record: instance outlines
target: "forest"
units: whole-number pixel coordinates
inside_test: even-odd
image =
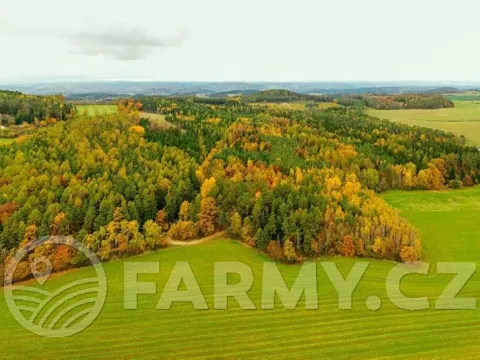
[[[292,262],[323,255],[364,256],[401,261],[416,261],[421,255],[421,240],[417,231],[378,196],[378,192],[390,189],[417,189],[440,190],[449,187],[471,186],[480,182],[480,154],[477,148],[467,146],[464,139],[442,131],[397,124],[371,117],[354,107],[294,110],[273,106],[256,106],[230,99],[213,99],[142,97],[118,102],[119,114],[90,117],[81,116],[40,129],[24,141],[0,148],[0,257],[6,264],[16,248],[39,236],[52,235],[72,235],[100,255],[103,260],[165,246],[167,238],[185,240],[213,234],[221,230],[278,260]],[[38,250],[52,257],[55,271],[82,264],[82,259],[61,247]],[[140,109],[164,115],[172,127],[160,129],[141,116]],[[17,278],[25,278],[30,275],[27,267],[20,269]]]
[[[253,94],[236,97],[226,98],[217,98],[214,100],[218,102],[223,99],[224,103],[226,99],[231,101],[236,100],[246,103],[257,103],[304,102],[318,103],[325,102],[335,102],[344,106],[364,107],[381,110],[410,109],[430,109],[449,108],[454,107],[454,103],[446,97],[436,94],[419,93],[390,95],[380,94],[348,95],[350,94],[331,94],[327,95],[313,94],[300,94],[292,91],[276,89],[261,91]]]
[[[23,94],[19,92],[7,91],[0,91],[0,125],[10,125],[26,123],[31,124],[36,122],[45,121],[49,119],[64,120],[71,118],[75,115],[75,106],[71,103],[65,102],[63,95],[51,96],[36,96]]]

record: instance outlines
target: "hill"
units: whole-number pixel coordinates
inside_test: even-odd
[[[441,88],[437,88],[429,90],[424,92],[424,94],[438,94],[442,95],[447,94],[452,94],[457,93],[462,91],[454,87],[439,87]]]
[[[419,189],[442,190],[448,187],[472,186],[480,181],[480,152],[453,135],[436,130],[409,127],[373,118],[355,109],[298,110],[272,106],[254,106],[233,100],[213,106],[210,99],[154,97],[122,101],[118,107],[121,113],[94,117],[84,116],[42,130],[7,147],[0,147],[0,239],[1,259],[8,263],[12,251],[33,236],[73,235],[106,260],[116,256],[139,254],[162,246],[165,235],[181,240],[210,235],[219,230],[227,230],[235,237],[276,259],[288,262],[299,262],[308,257],[331,255],[360,256],[407,261],[417,260],[421,254],[421,240],[417,230],[378,197],[378,192],[390,189]],[[80,265],[71,254],[59,260],[58,270]],[[138,113],[143,106],[156,109],[158,115],[149,116]],[[290,92],[271,91],[266,94],[293,96]],[[56,248],[51,248],[49,257],[61,256]],[[32,274],[27,271],[21,274],[24,279]]]

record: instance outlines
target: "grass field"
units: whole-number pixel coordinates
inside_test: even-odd
[[[96,105],[90,104],[88,105],[77,105],[77,114],[80,115],[87,113],[88,116],[95,116],[99,115],[116,113],[117,111],[117,106],[115,105]]]
[[[415,125],[424,127],[435,128],[442,130],[451,132],[459,136],[464,135],[471,144],[480,145],[480,101],[455,101],[455,108],[433,109],[434,110],[425,109],[393,110],[368,110],[368,113],[373,116],[410,125]]]
[[[150,123],[155,126],[159,128],[170,128],[175,126],[169,122],[165,120],[165,115],[149,113],[145,112],[140,112],[140,117],[143,118],[149,119]]]
[[[138,310],[123,310],[123,260],[105,264],[109,286],[106,306],[96,322],[83,332],[70,338],[58,339],[39,338],[20,327],[10,315],[0,293],[0,341],[3,359],[34,358],[97,359],[100,353],[103,359],[151,358],[178,359],[334,359],[480,359],[480,317],[477,310],[433,310],[433,302],[452,278],[447,275],[410,275],[403,280],[402,287],[405,294],[412,297],[429,296],[432,309],[412,312],[398,309],[387,298],[384,285],[386,275],[393,266],[393,262],[364,259],[371,264],[354,293],[352,310],[338,310],[338,295],[322,269],[318,265],[319,310],[305,310],[302,299],[298,310],[241,310],[232,299],[228,310],[194,310],[189,303],[175,303],[171,310],[154,310],[161,295],[140,295]],[[480,187],[446,192],[390,192],[383,196],[389,203],[399,208],[405,217],[420,229],[424,244],[424,260],[432,262],[432,272],[436,261],[478,261],[480,257],[480,224],[478,217],[480,206]],[[159,292],[163,289],[175,261],[189,261],[210,308],[213,303],[213,261],[239,261],[249,265],[254,272],[255,282],[249,294],[255,304],[259,307],[262,267],[265,257],[235,241],[219,239],[192,246],[172,248],[126,260],[160,262],[160,275],[140,275],[140,281],[157,281]],[[68,273],[48,282],[49,286],[57,287],[91,273],[89,268]],[[479,296],[480,276],[476,273],[459,296]],[[292,284],[300,269],[297,265],[279,265],[288,285]],[[329,258],[334,261],[345,276],[351,269],[355,259]],[[379,296],[383,302],[382,308],[375,312],[368,310],[365,303],[368,296]]]
[[[15,141],[15,139],[9,138],[0,138],[0,146],[9,144]]]
[[[450,100],[455,101],[479,101],[480,99],[480,93],[477,91],[467,91],[462,93],[448,94],[447,96]]]

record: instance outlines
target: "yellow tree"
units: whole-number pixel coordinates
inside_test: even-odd
[[[211,177],[211,178],[205,180],[202,185],[201,188],[201,195],[203,199],[206,199],[210,194],[214,187],[216,183],[216,182],[215,178]]]
[[[209,235],[215,232],[218,212],[216,205],[215,199],[211,197],[206,197],[201,202],[200,211],[198,215],[198,222],[197,224],[200,231],[205,235]]]

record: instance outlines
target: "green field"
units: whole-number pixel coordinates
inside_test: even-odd
[[[109,286],[106,306],[96,322],[83,332],[70,338],[58,339],[39,338],[20,327],[6,309],[2,292],[0,296],[0,339],[2,359],[39,358],[97,359],[100,351],[103,359],[151,358],[180,359],[297,359],[301,358],[320,359],[480,359],[480,317],[477,310],[433,310],[433,303],[452,278],[448,275],[410,275],[403,280],[402,287],[405,294],[412,297],[429,296],[432,310],[408,311],[397,309],[387,298],[384,285],[386,275],[393,266],[392,262],[367,259],[371,264],[354,293],[352,310],[338,310],[338,298],[334,288],[319,264],[318,271],[319,310],[305,310],[302,298],[298,310],[241,310],[232,299],[228,310],[194,310],[190,303],[174,304],[171,310],[154,310],[175,261],[189,261],[211,309],[213,302],[213,261],[239,261],[249,265],[255,274],[255,283],[249,294],[255,304],[259,307],[262,267],[265,257],[233,240],[213,240],[198,245],[173,248],[129,259],[124,261],[160,261],[160,275],[140,275],[140,281],[157,281],[160,295],[143,295],[139,297],[139,309],[135,310],[123,310],[123,282],[124,260],[105,263]],[[390,192],[383,196],[389,203],[399,208],[404,216],[421,230],[424,246],[423,259],[432,263],[431,271],[435,271],[435,261],[478,261],[480,257],[480,224],[478,217],[480,206],[480,187],[446,192]],[[48,282],[49,286],[57,287],[91,273],[91,269],[82,269],[68,273]],[[477,272],[459,296],[479,296],[480,276]],[[292,284],[299,270],[299,265],[280,265],[281,270],[288,285]],[[335,262],[344,275],[348,274],[355,260],[343,258],[328,258]],[[365,303],[368,296],[379,296],[383,302],[382,308],[375,312],[368,310]]]
[[[116,113],[117,111],[117,106],[115,105],[92,105],[88,104],[90,105],[76,105],[77,109],[77,114],[80,115],[87,113],[88,116],[95,116],[99,115]]]
[[[5,145],[12,143],[12,142],[16,140],[15,139],[9,138],[0,138],[0,146]]]
[[[467,92],[455,94],[451,94],[447,95],[448,98],[453,101],[479,101],[480,99],[480,93],[475,91],[469,91],[471,92]]]
[[[368,113],[373,116],[410,125],[415,125],[424,127],[435,128],[454,133],[459,136],[464,135],[471,144],[480,145],[480,101],[455,101],[455,108],[431,109],[385,110],[368,110]]]

